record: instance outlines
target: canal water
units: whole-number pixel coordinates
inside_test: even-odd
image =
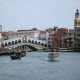
[[[70,52],[72,53],[67,52],[69,53],[65,52],[59,52],[59,60],[57,61],[50,62],[48,59],[48,53],[50,52],[28,52],[26,57],[22,57],[21,60],[11,60],[10,56],[0,56],[0,80],[80,80],[80,53]]]

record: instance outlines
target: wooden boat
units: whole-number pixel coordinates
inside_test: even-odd
[[[10,55],[10,56],[12,60],[21,59],[21,53],[14,53]]]
[[[48,57],[50,61],[58,60],[59,54],[59,53],[52,52],[48,54]]]

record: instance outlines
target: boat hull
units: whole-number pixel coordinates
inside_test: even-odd
[[[21,56],[16,56],[10,55],[10,56],[12,60],[21,59]]]
[[[51,61],[59,60],[59,54],[57,53],[52,53],[48,54],[48,58],[50,62]]]

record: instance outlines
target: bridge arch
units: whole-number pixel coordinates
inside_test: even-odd
[[[40,42],[38,42],[38,45],[40,45]]]
[[[17,42],[19,41],[15,40],[15,44],[19,43]]]
[[[42,46],[44,46],[44,43],[41,43]]]
[[[9,47],[11,44],[11,42],[8,42]]]
[[[47,47],[47,44],[43,45],[46,47]]]
[[[16,42],[12,41],[12,45],[16,44],[14,43]]]
[[[2,47],[6,46],[2,43],[1,46]]]
[[[9,44],[5,43],[5,47]]]
[[[21,40],[19,38],[18,43],[21,43]]]
[[[34,44],[34,40],[32,40],[33,45]]]
[[[35,39],[36,38],[27,37],[27,39],[24,38],[24,41],[22,37],[15,37],[17,38],[13,38],[8,40],[3,41],[3,45],[1,46],[13,48],[18,46],[29,45],[35,47],[37,49],[42,49],[47,46],[46,43],[47,45],[46,41]],[[30,48],[32,48],[31,46]],[[24,42],[25,41],[27,42]],[[17,46],[17,44],[18,44],[18,45]]]
[[[35,41],[35,44],[37,44],[37,41]]]
[[[31,43],[31,40],[29,38],[28,42]]]

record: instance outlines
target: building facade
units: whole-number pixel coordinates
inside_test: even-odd
[[[55,28],[50,28],[46,30],[46,31],[47,38],[46,38],[48,45],[47,43],[48,47],[49,48],[53,48],[53,35],[55,31],[56,31],[58,27],[53,27]]]
[[[69,29],[67,35],[66,39],[67,41],[66,45],[67,43],[67,49],[74,49],[75,45],[74,34],[74,29]]]
[[[66,28],[61,28],[57,29],[56,31],[54,31],[52,39],[53,47],[54,48],[66,48],[67,44],[67,40],[66,36],[67,38],[68,29]]]
[[[75,14],[74,25],[74,34],[75,38],[74,36],[75,40],[75,49],[79,50],[80,48],[80,14],[78,9],[77,9]]]
[[[12,39],[10,38],[21,37],[25,37],[23,36],[28,37],[29,37],[42,40],[45,40],[46,36],[46,31],[44,30],[36,30],[30,29],[32,30],[19,30],[15,32],[11,32],[9,38]]]
[[[9,38],[9,32],[2,32],[2,40],[8,40]]]

